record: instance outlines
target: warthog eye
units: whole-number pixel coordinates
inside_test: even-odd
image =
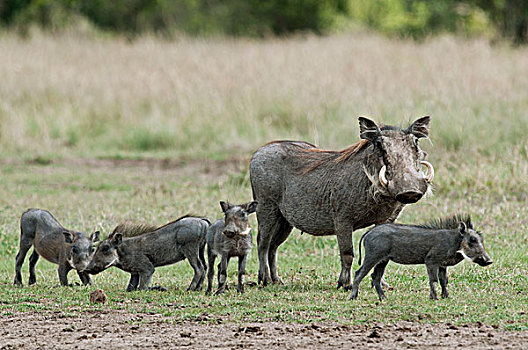
[[[478,239],[477,238],[472,236],[471,238],[470,236],[469,242],[473,244],[477,244],[478,243]]]
[[[78,248],[77,247],[73,247],[72,250],[73,253],[76,254],[79,252]]]

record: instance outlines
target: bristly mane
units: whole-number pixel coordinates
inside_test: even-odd
[[[469,229],[474,229],[472,224],[470,214],[457,214],[452,217],[440,219],[432,219],[428,224],[419,225],[419,227],[430,229],[459,229],[460,222],[464,222]]]
[[[292,144],[297,147],[295,150],[303,153],[302,163],[299,166],[299,171],[304,175],[323,165],[339,164],[348,160],[358,153],[360,151],[368,146],[369,142],[366,140],[361,140],[340,151],[326,150],[317,147],[309,148],[305,148],[296,144]]]
[[[303,142],[312,148],[305,148],[298,144],[293,143],[294,146],[297,146],[300,151],[304,153],[305,157],[303,157],[304,163],[299,165],[299,170],[302,175],[304,175],[323,165],[339,164],[347,161],[369,145],[369,141],[361,138],[361,140],[340,151],[326,150],[317,147],[309,143]],[[398,126],[382,125],[380,127],[380,131],[395,131],[402,130]]]
[[[151,233],[160,229],[164,227],[172,224],[185,218],[192,217],[196,217],[189,214],[183,216],[162,226],[158,226],[146,224],[139,224],[128,222],[124,222],[117,225],[109,236],[110,237],[117,233],[121,233],[125,237],[133,237],[141,235],[147,233]],[[210,225],[210,221],[207,219],[202,217],[198,217],[205,221]]]
[[[158,227],[153,225],[145,224],[140,224],[129,222],[122,222],[116,226],[110,235],[111,237],[117,233],[121,233],[125,237],[131,237],[138,236],[142,234],[151,232],[156,231]]]

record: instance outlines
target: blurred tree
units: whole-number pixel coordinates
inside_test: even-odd
[[[5,24],[11,24],[18,12],[25,10],[28,7],[32,0],[2,0],[0,3],[0,20]]]
[[[510,39],[519,44],[528,42],[528,1],[524,0],[473,0],[474,3],[485,11],[496,25],[498,30],[504,38]]]
[[[406,37],[421,38],[443,32],[489,35],[495,32],[518,43],[526,43],[528,39],[528,0],[318,0],[90,0],[0,0],[0,23],[8,26],[13,25],[21,26],[36,23],[45,28],[60,28],[74,22],[71,18],[82,15],[98,28],[135,35],[146,32],[154,32],[169,35],[176,32],[185,32],[191,34],[221,34],[251,36],[283,35],[299,31],[310,31],[321,34],[330,30],[344,17],[384,33]]]

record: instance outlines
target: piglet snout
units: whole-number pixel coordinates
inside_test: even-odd
[[[487,266],[493,263],[493,260],[488,256],[481,256],[474,260],[474,262],[481,266]]]

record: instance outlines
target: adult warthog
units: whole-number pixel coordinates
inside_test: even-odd
[[[258,234],[259,282],[265,285],[271,282],[280,282],[277,272],[277,248],[287,239],[293,227],[316,236],[337,235],[342,269],[338,281],[338,287],[350,288],[350,272],[354,254],[352,234],[354,230],[380,223],[393,222],[406,204],[417,202],[428,190],[434,175],[433,166],[424,160],[426,154],[418,147],[418,139],[428,137],[430,116],[426,116],[417,120],[404,130],[393,126],[378,127],[374,121],[359,116],[360,134],[362,140],[341,151],[324,150],[306,142],[286,141],[275,141],[263,146],[254,153],[250,165],[250,176],[254,200],[258,201],[257,216],[259,230]],[[422,166],[427,167],[427,173],[422,172]]]

